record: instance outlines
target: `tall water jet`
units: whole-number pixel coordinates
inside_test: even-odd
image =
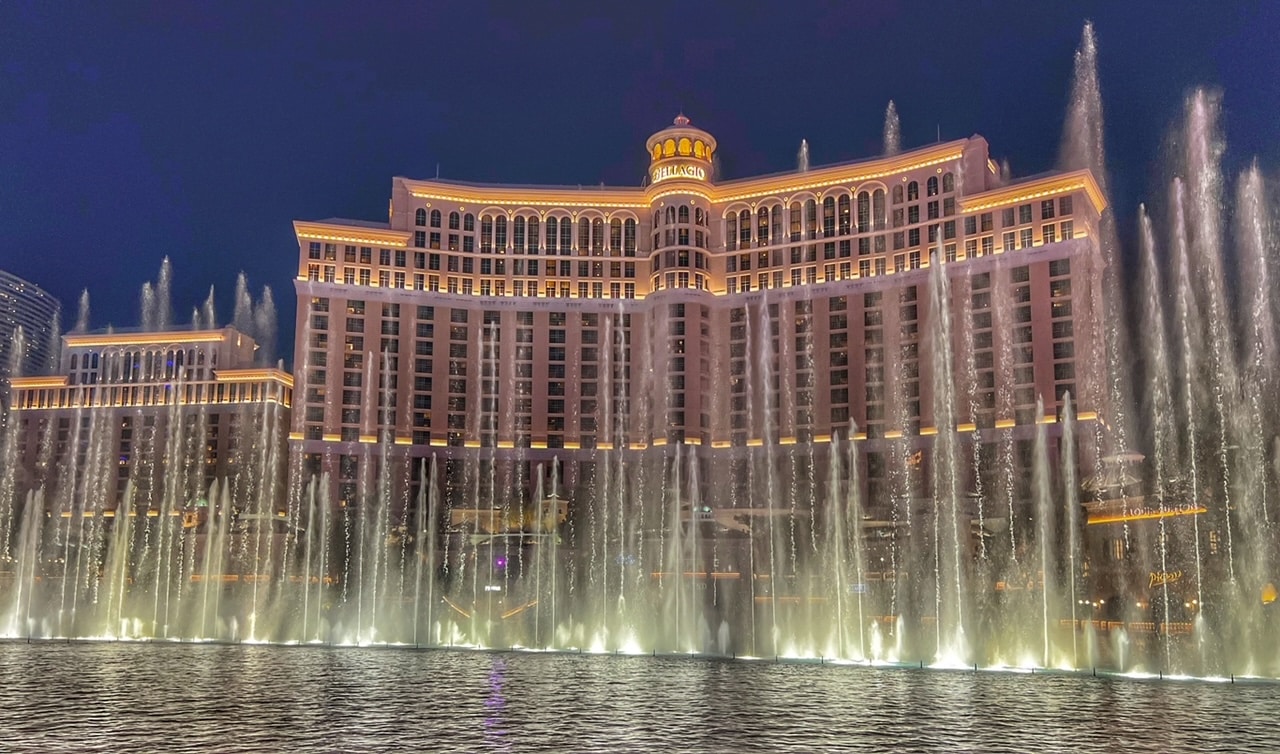
[[[1238,494],[1236,510],[1241,539],[1236,546],[1242,573],[1240,621],[1244,635],[1258,636],[1264,634],[1266,616],[1258,596],[1274,578],[1277,555],[1274,546],[1277,522],[1275,509],[1276,479],[1267,460],[1270,438],[1277,436],[1277,422],[1267,403],[1277,390],[1276,350],[1278,343],[1273,294],[1276,279],[1270,269],[1274,260],[1270,208],[1262,177],[1256,162],[1237,180],[1235,208],[1236,238],[1241,276],[1239,303],[1241,331],[1240,378],[1242,403],[1234,407],[1235,423],[1240,434],[1236,456]],[[1235,667],[1246,667],[1239,659]]]
[[[19,494],[17,473],[0,473],[0,562],[13,562],[14,529]],[[0,393],[0,469],[17,469],[20,450],[20,423],[11,404],[7,389]],[[6,375],[21,375],[26,350],[24,329],[19,326],[14,330],[12,347],[9,354]]]
[[[1060,162],[1065,169],[1085,168],[1092,172],[1096,181],[1105,194],[1107,190],[1105,160],[1102,98],[1098,73],[1097,44],[1092,21],[1085,21],[1080,42],[1074,56],[1074,68],[1068,109],[1064,126],[1060,157]]]
[[[90,297],[88,289],[83,289],[79,297],[78,302],[77,317],[72,332],[77,333],[84,333],[88,331],[90,324]]]
[[[1217,435],[1209,442],[1214,452],[1211,465],[1214,474],[1216,511],[1214,515],[1222,524],[1226,550],[1227,577],[1231,586],[1237,587],[1238,554],[1234,547],[1237,524],[1230,514],[1239,501],[1240,454],[1235,452],[1242,441],[1239,373],[1236,360],[1235,329],[1232,325],[1224,271],[1223,192],[1221,158],[1225,148],[1218,125],[1221,103],[1218,96],[1199,88],[1187,99],[1183,157],[1189,209],[1196,221],[1189,226],[1191,272],[1197,279],[1195,299],[1204,336],[1205,351],[1196,353],[1203,381],[1198,383],[1204,391],[1210,431]]]
[[[1170,531],[1165,514],[1176,504],[1181,466],[1179,459],[1177,415],[1170,387],[1175,378],[1172,369],[1173,358],[1168,340],[1154,229],[1145,207],[1141,205],[1139,216],[1141,294],[1143,303],[1140,322],[1144,336],[1141,340],[1144,369],[1143,393],[1144,397],[1143,413],[1147,418],[1147,429],[1152,440],[1151,491],[1160,515],[1154,553],[1154,569],[1163,574],[1171,571],[1170,559],[1177,554],[1170,542]],[[1147,597],[1155,615],[1170,616],[1176,597],[1165,582],[1157,594]],[[1165,642],[1164,668],[1172,668],[1170,645]]]
[[[802,173],[810,171],[810,152],[808,143],[806,139],[802,139],[797,155],[797,171]]]
[[[234,294],[234,306],[232,322],[232,326],[238,330],[252,335],[255,331],[252,300],[249,290],[247,276],[243,271],[237,275]]]
[[[1105,370],[1091,372],[1081,394],[1099,400],[1106,422],[1095,422],[1095,438],[1100,449],[1099,458],[1128,450],[1130,433],[1127,408],[1131,403],[1125,355],[1128,351],[1123,324],[1125,320],[1124,292],[1120,282],[1119,242],[1113,212],[1104,210],[1099,220],[1099,244],[1101,264],[1093,266],[1088,283],[1099,310],[1091,316],[1093,363],[1107,366]],[[1103,108],[1098,71],[1098,47],[1092,23],[1086,22],[1075,54],[1072,84],[1059,161],[1062,169],[1088,169],[1103,195],[1109,195],[1105,153]]]
[[[259,364],[266,365],[271,365],[275,360],[277,325],[277,312],[270,286],[264,286],[261,297],[253,312],[254,327],[253,332],[259,347],[256,357]]]
[[[150,282],[144,282],[140,294],[141,328],[146,332],[155,332],[158,328],[158,319],[155,290]]]
[[[167,255],[162,261],[155,289],[156,298],[155,305],[155,328],[162,331],[169,330],[172,326],[174,320],[172,302],[172,265]]]
[[[1178,366],[1180,426],[1183,442],[1179,450],[1180,461],[1185,475],[1185,494],[1192,503],[1199,503],[1204,491],[1204,478],[1201,434],[1206,413],[1201,392],[1196,388],[1200,380],[1197,358],[1205,352],[1204,333],[1197,320],[1193,277],[1190,258],[1185,190],[1181,179],[1175,179],[1171,190],[1172,206],[1172,240],[1174,265],[1174,311],[1173,330],[1178,342]],[[1203,602],[1204,579],[1199,516],[1194,521],[1194,571],[1198,601]]]
[[[901,150],[901,137],[899,116],[894,101],[890,99],[885,112],[883,131],[883,153],[887,156],[897,155]]]
[[[933,414],[938,428],[933,448],[932,477],[935,561],[936,619],[938,640],[935,661],[960,662],[967,666],[971,659],[971,648],[968,634],[966,596],[968,580],[967,565],[963,552],[969,537],[968,519],[961,507],[957,426],[957,405],[954,375],[954,340],[950,313],[952,309],[949,277],[940,252],[935,250],[931,260],[929,281],[931,318],[930,337],[933,344],[934,376]]]
[[[211,329],[216,329],[218,325],[216,314],[216,310],[214,292],[214,287],[210,286],[209,292],[201,308],[201,320],[205,327]]]

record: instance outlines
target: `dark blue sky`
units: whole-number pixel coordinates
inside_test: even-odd
[[[1114,202],[1124,226],[1143,197],[1153,193],[1162,143],[1190,86],[1209,84],[1223,88],[1232,165],[1258,155],[1270,173],[1280,161],[1280,3],[1098,2],[892,3],[888,2],[560,3],[407,2],[401,3],[85,3],[7,0],[0,4],[0,265],[59,295],[72,318],[79,290],[91,290],[94,326],[137,324],[137,292],[167,254],[175,264],[175,306],[181,319],[216,285],[221,319],[229,319],[234,275],[243,268],[256,292],[264,283],[274,288],[288,340],[297,249],[290,222],[334,216],[384,220],[392,175],[444,178],[531,183],[638,183],[646,164],[642,141],[681,109],[718,138],[726,178],[791,168],[801,138],[809,139],[814,165],[877,153],[885,104],[892,97],[902,115],[904,147],[981,132],[1020,175],[1050,169],[1056,158],[1074,51],[1085,17],[1094,19],[1098,36]]]

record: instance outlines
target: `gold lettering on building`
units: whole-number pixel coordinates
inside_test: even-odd
[[[695,165],[678,164],[659,166],[652,171],[652,182],[657,183],[665,180],[677,178],[686,178],[701,181],[706,181],[706,172],[705,168]]]

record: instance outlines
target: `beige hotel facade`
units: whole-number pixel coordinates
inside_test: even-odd
[[[1051,438],[1059,436],[1062,401],[1069,392],[1084,423],[1096,420],[1099,407],[1101,263],[1096,230],[1107,201],[1088,171],[1052,172],[1021,180],[1002,180],[980,136],[804,171],[715,181],[716,139],[681,116],[645,142],[649,178],[639,187],[507,186],[394,177],[386,222],[335,219],[294,222],[299,247],[295,367],[298,392],[290,441],[294,462],[304,475],[327,473],[335,498],[351,504],[380,477],[390,480],[398,500],[410,501],[425,458],[439,459],[453,504],[500,503],[504,495],[528,496],[536,471],[557,462],[561,487],[584,495],[606,460],[638,466],[646,459],[699,459],[703,500],[714,506],[740,505],[763,463],[778,466],[777,489],[794,489],[799,477],[823,479],[832,448],[857,440],[861,482],[873,507],[886,494],[899,462],[927,466],[943,406],[960,439],[991,450],[1014,447],[1023,464],[1036,428],[1039,395]]]

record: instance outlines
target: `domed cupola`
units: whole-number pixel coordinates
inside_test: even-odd
[[[680,113],[674,120],[672,125],[650,136],[646,143],[651,159],[648,179],[650,186],[674,181],[709,182],[711,178],[712,157],[716,148],[716,141],[710,134],[691,125],[690,119]]]

